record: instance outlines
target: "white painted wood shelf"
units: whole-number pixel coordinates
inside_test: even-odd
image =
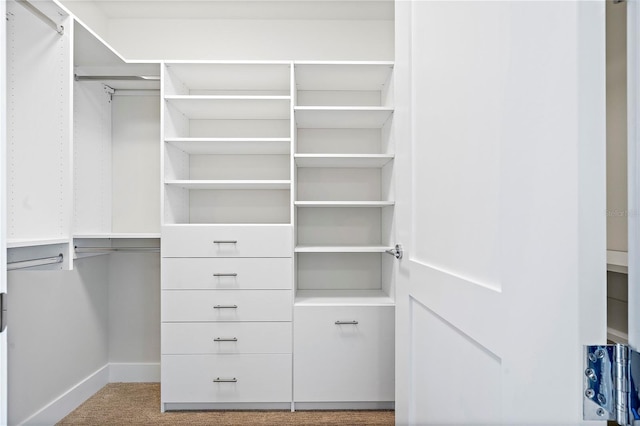
[[[192,190],[218,190],[253,189],[278,190],[281,189],[290,189],[291,184],[291,180],[166,180],[165,184]]]
[[[290,96],[228,96],[194,95],[167,95],[164,100],[190,119],[290,119]]]
[[[297,306],[394,306],[394,300],[381,290],[297,290],[294,304]]]
[[[314,246],[308,245],[299,245],[295,247],[295,253],[383,253],[394,248],[391,246],[372,246],[366,245],[361,246],[351,245],[337,245],[333,246],[315,245]]]
[[[97,233],[95,234],[76,234],[72,237],[75,239],[156,239],[161,238],[161,233]]]
[[[624,344],[628,344],[628,333],[609,327],[607,329],[607,339],[616,343]]]
[[[312,167],[335,168],[381,168],[395,158],[393,154],[295,154],[295,161],[298,167]]]
[[[12,248],[31,247],[51,245],[66,244],[70,242],[70,238],[52,238],[50,239],[7,239],[7,248]]]
[[[230,155],[238,154],[259,155],[266,155],[289,154],[291,150],[291,138],[168,138],[164,140],[169,144],[177,148],[190,155]]]
[[[316,62],[298,61],[295,63],[296,83],[299,90],[346,90],[379,91],[389,78],[393,68],[393,62],[383,61],[359,62]]]
[[[372,208],[388,207],[396,205],[394,201],[296,201],[295,204],[298,207],[302,208],[307,207],[312,208],[334,208],[338,207],[351,208],[355,207]]]
[[[392,114],[394,109],[389,107],[338,107],[330,106],[326,107],[310,106],[295,106],[295,119],[297,128],[382,128]]]

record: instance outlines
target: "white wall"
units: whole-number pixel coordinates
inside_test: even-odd
[[[75,261],[73,271],[16,271],[8,273],[8,292],[10,298],[8,314],[9,416],[9,424],[16,424],[25,420],[105,365],[108,360],[108,256],[98,256]]]
[[[160,258],[159,253],[115,253],[108,256],[109,262],[109,363],[135,364],[142,363],[160,363]]]
[[[172,60],[327,60],[394,60],[394,21],[326,20],[227,20],[204,19],[110,19],[107,41],[126,59],[147,60],[167,59]]]

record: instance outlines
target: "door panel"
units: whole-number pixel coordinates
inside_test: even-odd
[[[604,2],[500,2],[396,1],[396,141],[410,141],[397,147],[398,189],[396,206],[399,239],[405,245],[405,255],[398,265],[396,329],[396,419],[399,424],[436,424],[446,422],[466,424],[574,424],[581,421],[582,345],[605,343],[606,282],[605,217],[605,107]]]

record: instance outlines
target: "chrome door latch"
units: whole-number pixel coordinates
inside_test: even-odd
[[[584,371],[583,420],[605,420],[614,421],[623,426],[640,425],[640,402],[638,398],[638,388],[640,384],[640,353],[633,350],[627,345],[618,344],[614,345],[607,345],[585,346]]]
[[[403,250],[401,245],[400,244],[396,244],[394,248],[392,249],[385,250],[385,253],[392,255],[397,259],[402,259],[403,255]]]

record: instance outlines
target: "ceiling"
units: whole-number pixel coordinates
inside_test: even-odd
[[[253,0],[249,1],[241,0],[84,0],[62,0],[66,4],[81,2],[87,2],[95,4],[104,14],[109,19],[138,19],[142,18],[159,19],[280,19],[347,20],[394,20],[394,0]]]

